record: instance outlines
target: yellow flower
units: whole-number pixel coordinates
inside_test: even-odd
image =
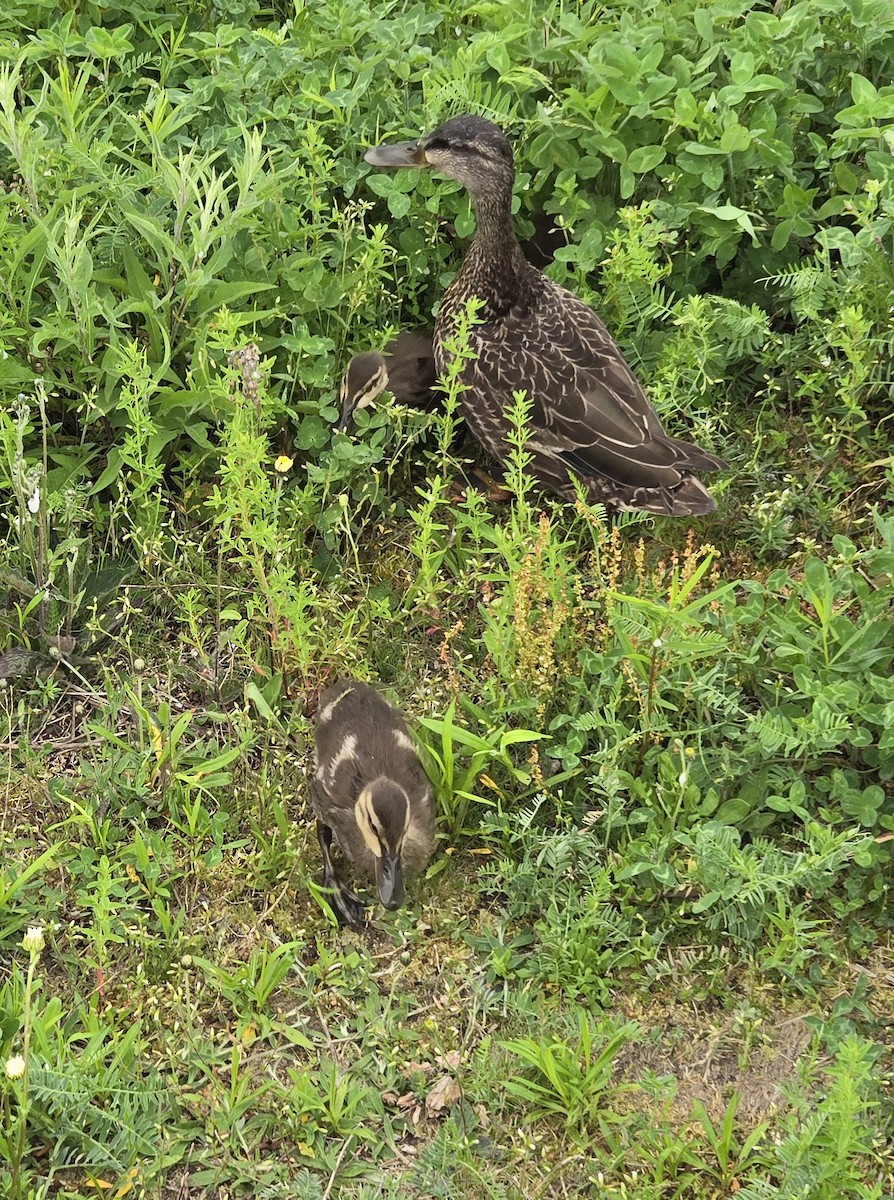
[[[279,455],[274,463],[274,469],[281,474],[285,474],[289,472],[293,465],[294,459],[286,455]]]
[[[5,1067],[5,1074],[11,1079],[20,1078],[24,1073],[26,1064],[23,1055],[11,1056],[6,1062]]]

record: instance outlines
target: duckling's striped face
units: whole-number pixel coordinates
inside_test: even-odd
[[[354,808],[356,822],[366,845],[378,860],[389,854],[399,855],[403,841],[410,825],[410,811],[406,792],[394,782],[382,779],[374,781],[360,792]]]
[[[372,351],[355,355],[351,360],[341,382],[339,399],[342,412],[336,429],[343,430],[348,427],[355,410],[370,406],[388,385],[388,375],[384,357],[377,352]]]
[[[404,887],[401,860],[401,849],[410,824],[410,808],[406,791],[394,782],[382,777],[364,788],[359,794],[354,811],[358,828],[375,861],[376,882],[382,904],[389,909],[399,908],[404,899]]]

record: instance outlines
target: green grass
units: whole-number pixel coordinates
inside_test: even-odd
[[[406,1197],[814,1200],[886,1196],[894,1189],[890,879],[894,826],[894,530],[889,423],[894,342],[892,16],[883,0],[765,5],[652,0],[647,5],[396,3],[285,7],[150,0],[132,6],[22,4],[0,17],[0,748],[0,1193],[5,1197]],[[429,320],[472,228],[467,198],[443,179],[368,173],[361,150],[467,110],[500,120],[518,148],[518,230],[527,237],[545,214],[566,236],[548,271],[601,310],[671,430],[727,457],[715,515],[696,524],[602,514],[540,496],[526,481],[524,405],[517,406],[512,506],[458,494],[453,480],[479,453],[457,421],[455,380],[436,415],[384,403],[358,417],[356,436],[332,435],[338,374],[349,355]],[[320,687],[343,669],[379,683],[403,704],[422,743],[439,802],[439,852],[403,908],[359,933],[334,929],[311,888],[321,869],[309,815],[310,712]]]

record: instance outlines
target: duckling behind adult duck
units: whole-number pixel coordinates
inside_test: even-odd
[[[416,408],[430,408],[434,401],[432,390],[436,381],[432,332],[408,330],[402,332],[390,341],[383,352],[369,351],[357,354],[350,361],[341,382],[339,396],[341,415],[336,428],[341,431],[349,428],[355,411],[373,403],[383,390],[389,389],[397,402]]]
[[[714,510],[714,501],[693,473],[725,468],[723,460],[695,446],[667,435],[620,350],[593,309],[526,262],[513,230],[510,208],[515,174],[512,148],[500,128],[483,118],[470,115],[449,119],[433,132],[414,141],[371,148],[364,157],[374,166],[432,168],[468,189],[476,215],[476,235],[460,269],[443,298],[435,326],[435,365],[440,375],[453,357],[448,345],[468,300],[476,296],[483,304],[469,341],[477,357],[466,364],[461,378],[467,389],[461,397],[466,421],[482,445],[503,463],[507,460],[509,423],[505,414],[516,391],[525,390],[532,404],[528,449],[533,455],[532,472],[544,486],[572,500],[575,494],[572,477],[582,479],[591,498],[612,510],[642,510],[661,514],[691,516]]]
[[[403,716],[375,689],[346,675],[321,695],[315,729],[316,763],[312,794],[324,867],[324,886],[334,891],[330,902],[340,919],[354,926],[363,922],[363,905],[357,896],[338,882],[331,856],[333,834],[342,851],[362,875],[375,879],[381,903],[388,909],[398,909],[404,901],[404,875],[420,871],[430,859],[434,845],[434,807],[430,786]]]

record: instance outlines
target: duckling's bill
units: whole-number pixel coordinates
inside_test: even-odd
[[[396,910],[402,906],[405,896],[405,892],[402,867],[399,853],[388,853],[376,858],[375,864],[376,882],[380,900],[383,906],[388,910]]]

